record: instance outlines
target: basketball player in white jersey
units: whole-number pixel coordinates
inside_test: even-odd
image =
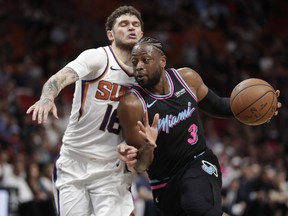
[[[107,36],[112,45],[86,50],[49,79],[44,85],[40,99],[27,110],[27,114],[32,113],[32,120],[37,120],[39,124],[46,122],[50,111],[57,118],[57,110],[54,100],[63,88],[70,84],[75,83],[75,89],[70,119],[63,138],[63,143],[59,157],[56,162],[53,177],[55,185],[55,199],[58,215],[63,216],[89,216],[93,214],[97,216],[128,216],[133,215],[133,202],[130,190],[132,176],[127,170],[124,163],[117,158],[117,145],[123,141],[120,131],[119,122],[116,114],[119,98],[135,83],[130,58],[130,54],[134,44],[143,36],[143,24],[140,12],[131,6],[121,6],[112,13],[107,19],[106,26]]]

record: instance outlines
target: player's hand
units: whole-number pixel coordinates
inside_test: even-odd
[[[38,120],[38,124],[45,123],[47,122],[47,120],[49,112],[52,112],[53,116],[57,119],[58,119],[57,108],[55,104],[51,99],[47,98],[42,98],[39,100],[34,104],[26,111],[26,114],[30,114],[32,111],[32,120],[34,121]]]
[[[278,114],[278,108],[279,110],[282,106],[282,103],[278,101],[277,103],[277,107],[274,113],[274,116],[277,116]],[[278,90],[275,91],[277,98],[278,99],[280,95],[280,91]],[[273,116],[266,122],[269,123],[270,122],[273,117]]]
[[[278,101],[277,104],[277,108],[274,114],[274,116],[277,116],[278,114],[278,108],[279,110],[282,106],[282,103]],[[278,90],[276,90],[276,94],[277,98],[278,99],[280,95],[280,91]]]
[[[156,142],[158,135],[158,129],[159,113],[155,114],[152,125],[150,127],[149,122],[147,109],[146,111],[145,109],[144,114],[143,123],[140,121],[137,122],[140,128],[139,134],[140,132],[140,134],[144,139],[147,145],[150,147],[156,148],[157,147]]]
[[[124,162],[125,162],[129,169],[130,168],[134,168],[137,162],[137,158],[136,160],[138,149],[132,146],[130,146],[125,143],[122,143],[117,146],[118,158]]]

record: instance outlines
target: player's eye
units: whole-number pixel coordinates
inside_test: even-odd
[[[150,62],[150,58],[144,58],[143,61],[145,64],[149,64]]]
[[[132,59],[132,65],[135,66],[137,65],[137,61],[134,59]]]
[[[135,27],[139,27],[140,26],[140,22],[134,22],[133,25]]]
[[[122,22],[121,23],[120,21],[119,26],[123,27],[127,25],[128,23],[125,21]]]

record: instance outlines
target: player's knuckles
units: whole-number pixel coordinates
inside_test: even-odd
[[[282,103],[280,102],[277,103],[277,108],[281,108],[282,107]]]
[[[136,157],[138,155],[136,154],[130,154],[126,156],[128,157],[126,158],[132,159]]]
[[[119,159],[125,162],[126,158],[126,157],[121,154],[119,154],[118,157]]]

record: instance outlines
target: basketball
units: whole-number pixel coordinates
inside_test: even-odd
[[[245,124],[254,126],[263,124],[269,121],[273,116],[277,108],[277,96],[273,87],[267,82],[261,79],[255,78],[251,78],[245,80],[241,82],[235,87],[231,93],[230,98],[230,103],[231,109],[236,119]]]

